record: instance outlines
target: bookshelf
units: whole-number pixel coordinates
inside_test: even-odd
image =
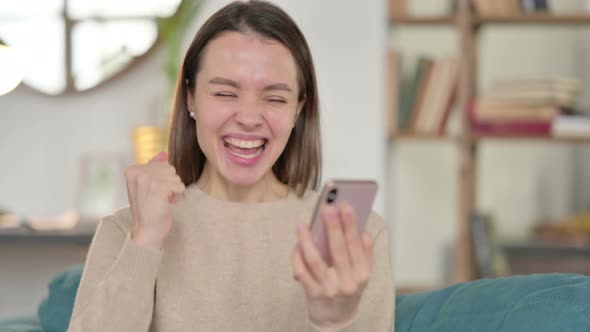
[[[391,140],[394,143],[404,141],[434,141],[434,140],[438,141],[442,140],[449,141],[455,141],[459,139],[459,137],[450,135],[420,135],[408,133],[401,133],[392,135]]]
[[[561,14],[557,15],[553,14],[525,14],[527,15],[509,16],[493,16],[481,18],[474,18],[474,23],[479,25],[486,24],[508,24],[521,25],[532,24],[555,25],[567,25],[590,24],[590,14]]]
[[[54,244],[58,245],[75,244],[86,245],[90,244],[95,232],[96,224],[87,223],[85,224],[80,224],[71,229],[64,230],[42,231],[34,231],[23,227],[4,229],[0,229],[0,243],[7,244],[7,243],[20,244],[24,243],[29,244],[33,243],[36,244]]]
[[[398,16],[395,15],[391,17],[390,22],[393,24],[417,25],[428,25],[447,24],[451,24],[455,23],[455,16],[431,17],[427,17],[421,18]]]
[[[590,14],[564,14],[556,15],[555,14],[531,14],[512,16],[494,16],[478,17],[473,15],[471,19],[474,26],[501,24],[526,25],[542,24],[545,25],[567,25],[590,24]],[[402,24],[403,25],[449,25],[457,23],[458,15],[426,17],[410,17],[406,16],[392,15],[389,22],[394,25]]]
[[[580,137],[573,137],[569,138],[565,137],[530,136],[508,135],[497,136],[479,135],[473,135],[472,139],[477,142],[490,141],[501,141],[518,143],[521,142],[536,142],[541,143],[586,144],[590,143],[590,138]],[[393,134],[390,140],[392,144],[397,144],[409,141],[439,141],[458,142],[461,138],[460,136],[448,135],[420,135],[405,133],[407,134]]]
[[[509,136],[511,135],[503,136],[485,136],[475,135],[474,138],[476,141],[497,140],[506,141],[510,141],[515,143],[522,142],[528,142],[551,143],[578,144],[585,144],[590,143],[590,138],[577,138],[555,137],[537,136],[539,137],[531,136]]]
[[[470,121],[467,110],[471,101],[476,97],[477,86],[478,40],[480,28],[484,26],[510,25],[517,26],[541,25],[546,26],[590,25],[590,14],[562,14],[540,13],[505,16],[493,16],[479,17],[470,10],[470,0],[457,0],[457,14],[434,17],[410,17],[401,15],[393,9],[395,0],[389,0],[390,5],[389,20],[390,26],[424,26],[443,25],[452,27],[458,36],[458,51],[460,62],[460,72],[456,103],[461,115],[460,135],[431,135],[404,133],[389,133],[390,144],[399,144],[412,141],[434,142],[439,141],[450,142],[458,147],[459,154],[458,173],[458,203],[454,259],[453,282],[462,282],[472,280],[476,277],[475,260],[471,240],[469,218],[476,209],[477,188],[478,150],[479,144],[486,141],[500,141],[517,144],[523,142],[537,142],[541,144],[590,144],[590,138],[577,138],[537,136],[489,136],[472,133]]]

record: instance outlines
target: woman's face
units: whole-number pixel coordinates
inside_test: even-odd
[[[253,34],[234,32],[225,32],[208,43],[202,54],[200,70],[197,74],[193,101],[189,95],[189,105],[193,105],[196,121],[198,142],[209,163],[218,173],[231,183],[243,186],[255,184],[268,174],[285,147],[303,102],[298,101],[297,67],[289,50],[280,42],[269,40]]]

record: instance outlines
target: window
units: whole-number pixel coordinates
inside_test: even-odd
[[[149,51],[158,39],[158,19],[174,16],[182,0],[19,0],[4,2],[0,8],[0,40],[17,50],[23,57],[22,61],[25,67],[25,75],[23,81],[30,86],[47,94],[58,94],[68,91],[83,91],[96,86],[122,70],[138,57]]]

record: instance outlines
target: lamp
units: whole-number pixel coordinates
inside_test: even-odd
[[[141,126],[133,129],[132,135],[135,152],[135,158],[137,163],[142,164],[146,163],[160,152],[165,150],[166,143],[165,141],[164,132],[161,128],[153,126]]]
[[[14,48],[9,47],[0,40],[0,96],[11,91],[19,85],[24,76],[24,67],[21,59],[22,59]]]

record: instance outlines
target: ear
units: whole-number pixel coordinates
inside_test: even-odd
[[[306,97],[304,96],[301,101],[299,101],[296,112],[295,119],[294,123],[296,123],[300,113],[302,109],[305,104],[306,100]]]
[[[187,101],[186,99],[187,111],[190,112],[192,111],[190,110],[194,107],[194,103],[193,92],[189,90],[187,90]]]

